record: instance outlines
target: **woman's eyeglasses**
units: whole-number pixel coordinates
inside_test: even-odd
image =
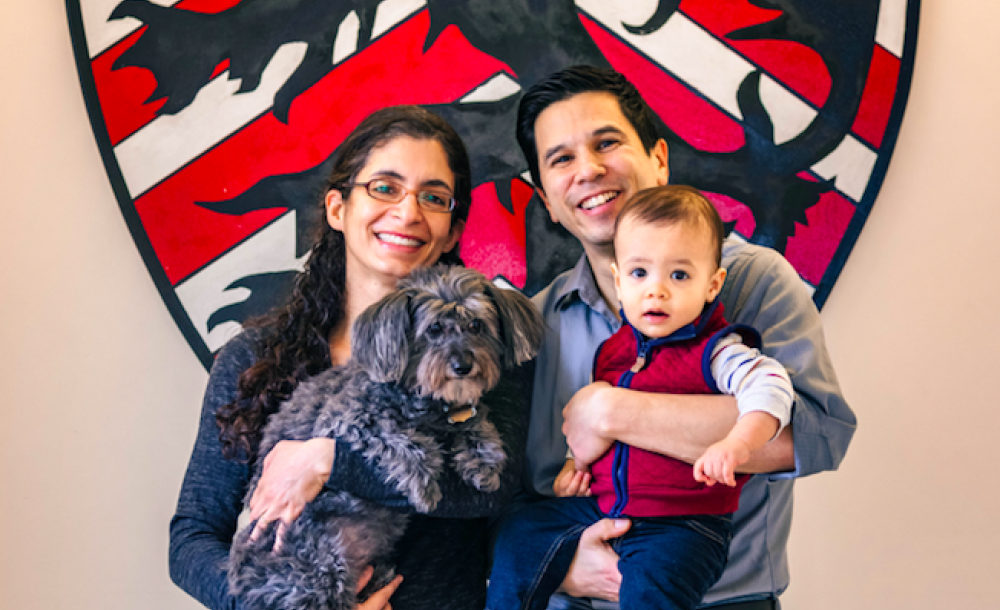
[[[369,195],[377,200],[389,203],[399,203],[407,194],[414,194],[417,202],[423,209],[433,212],[452,212],[456,206],[456,201],[451,192],[445,188],[425,187],[417,191],[407,189],[400,181],[390,178],[376,178],[367,182],[359,183],[349,183],[345,186],[354,187],[364,187]]]

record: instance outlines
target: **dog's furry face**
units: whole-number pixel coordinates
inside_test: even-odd
[[[416,390],[418,394],[431,396],[456,405],[476,404],[480,396],[499,382],[505,350],[500,333],[501,329],[495,306],[485,294],[479,293],[468,295],[457,301],[446,300],[436,295],[424,293],[411,299],[413,318],[413,338],[410,349],[411,357],[403,378],[403,384]]]
[[[377,381],[399,383],[424,396],[431,396],[455,405],[472,405],[497,384],[503,369],[526,361],[536,353],[543,335],[541,320],[530,301],[518,292],[499,289],[478,272],[467,268],[438,266],[427,269],[418,269],[399,282],[399,289],[363,312],[354,325],[352,339],[353,358]]]

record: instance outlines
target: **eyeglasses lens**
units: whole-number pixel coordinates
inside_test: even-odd
[[[379,200],[391,203],[396,203],[402,200],[410,191],[397,181],[385,179],[371,180],[367,185],[367,190],[370,196]],[[415,194],[418,204],[429,211],[446,212],[451,211],[454,207],[454,200],[450,192],[443,189],[426,188]]]

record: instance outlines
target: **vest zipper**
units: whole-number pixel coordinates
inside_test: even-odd
[[[630,445],[620,442],[616,442],[615,453],[612,469],[612,480],[616,495],[616,500],[609,514],[613,518],[621,517],[629,500],[627,478]],[[636,338],[638,342],[637,357],[632,367],[619,378],[618,387],[629,388],[633,376],[642,370],[648,360],[649,354],[652,348],[652,343],[640,335]]]

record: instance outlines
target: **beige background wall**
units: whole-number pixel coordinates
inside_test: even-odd
[[[0,608],[26,610],[194,609],[197,605],[169,583],[166,565],[167,527],[192,441],[205,374],[170,319],[133,245],[100,162],[78,86],[63,3],[59,0],[3,1],[0,14],[0,172],[0,389]],[[1000,489],[995,465],[1000,418],[989,361],[998,294],[996,279],[1000,118],[1000,83],[998,77],[1000,5],[996,0],[924,0],[916,72],[906,117],[884,189],[822,316],[845,391],[860,417],[860,430],[841,471],[808,479],[799,484],[792,544],[793,584],[783,600],[789,609],[879,608],[995,608],[1000,591],[995,573],[1000,536],[995,525]]]

